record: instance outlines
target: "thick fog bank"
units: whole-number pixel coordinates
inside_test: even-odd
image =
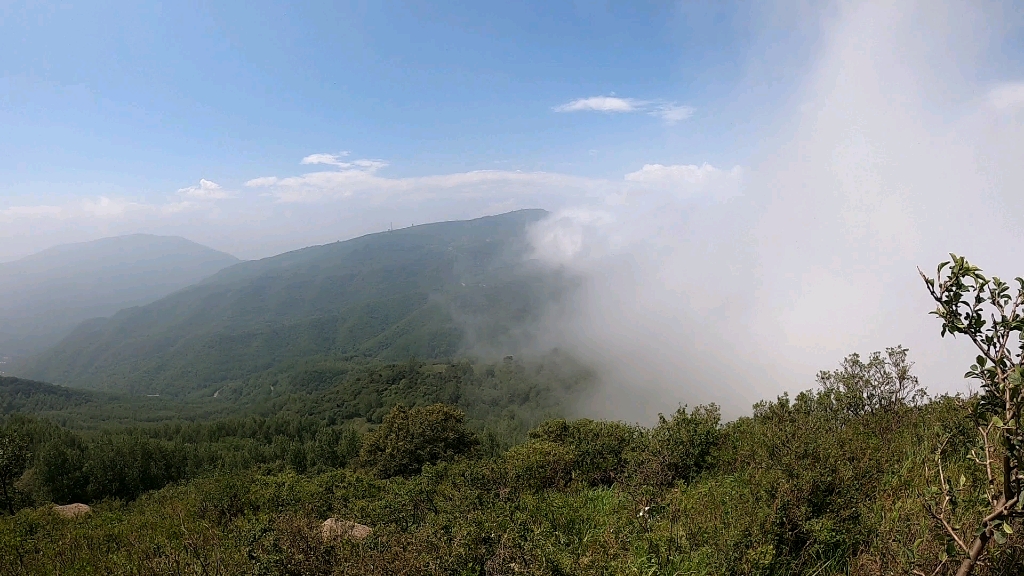
[[[550,311],[540,332],[545,345],[562,347],[592,363],[602,375],[603,393],[587,408],[598,415],[645,420],[680,403],[719,402],[728,416],[746,413],[755,400],[813,386],[816,371],[833,367],[849,352],[865,353],[900,343],[909,347],[922,381],[933,392],[968,389],[961,376],[972,355],[966,343],[941,338],[916,266],[930,273],[947,252],[963,253],[992,274],[1024,275],[1020,251],[1024,194],[1024,74],[1020,61],[1022,8],[1012,3],[906,2],[846,2],[822,11],[785,6],[767,20],[774,26],[816,27],[816,54],[799,91],[755,132],[757,154],[737,160],[737,168],[649,166],[627,177],[620,187],[599,201],[555,213],[530,231],[536,258],[578,279],[581,285],[564,304]]]

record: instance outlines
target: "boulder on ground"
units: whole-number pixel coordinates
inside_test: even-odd
[[[324,539],[346,539],[356,541],[362,541],[372,533],[372,529],[367,526],[353,522],[334,518],[328,518],[323,524],[321,530]]]
[[[80,503],[72,503],[74,504],[62,505],[54,505],[54,511],[59,515],[66,518],[71,518],[84,515],[91,512],[91,508],[87,505]]]

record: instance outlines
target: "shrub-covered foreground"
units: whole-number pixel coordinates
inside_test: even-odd
[[[382,425],[361,439],[362,449],[344,468],[237,472],[202,477],[146,493],[132,501],[109,499],[97,503],[92,514],[70,520],[57,516],[48,505],[26,509],[0,518],[0,573],[63,574],[544,574],[890,574],[931,573],[951,545],[947,534],[927,512],[930,477],[924,472],[942,444],[946,477],[958,479],[963,501],[984,500],[983,473],[968,457],[977,442],[972,398],[943,397],[924,403],[910,385],[877,398],[883,384],[871,372],[872,361],[888,374],[883,356],[864,363],[853,357],[840,371],[822,374],[820,389],[756,406],[754,415],[721,426],[714,406],[678,411],[651,429],[592,420],[548,421],[531,431],[528,441],[494,454],[470,437],[454,408],[395,409]],[[993,544],[976,574],[1007,575],[1024,573],[1024,527],[1014,526],[1005,543]],[[317,528],[329,516],[371,525],[374,534],[362,542],[325,541]],[[969,505],[957,525],[973,530]],[[440,446],[425,446],[413,438],[431,437]],[[937,573],[953,573],[950,561]]]

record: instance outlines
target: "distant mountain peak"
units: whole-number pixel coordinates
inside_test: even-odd
[[[220,255],[238,261],[235,257],[222,251],[216,250],[183,237],[170,235],[160,235],[144,233],[134,233],[125,235],[106,237],[85,241],[55,245],[11,262],[0,264],[2,266],[19,262],[29,262],[49,257],[56,254],[86,253],[107,250],[113,248],[126,248],[139,251],[156,249],[161,251],[172,250],[190,250]]]
[[[180,237],[145,234],[134,234],[55,246],[15,261],[0,264],[0,355],[22,356],[56,343],[82,321],[93,317],[108,316],[121,309],[151,302],[198,281],[240,261],[235,257]]]

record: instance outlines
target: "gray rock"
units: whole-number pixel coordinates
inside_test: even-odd
[[[324,539],[346,539],[354,541],[361,541],[372,534],[372,529],[367,526],[353,522],[334,518],[328,518],[322,525],[321,532]]]
[[[54,505],[54,511],[59,515],[66,518],[71,518],[81,516],[91,512],[91,508],[87,505],[80,503],[72,503],[74,504],[62,505]]]

